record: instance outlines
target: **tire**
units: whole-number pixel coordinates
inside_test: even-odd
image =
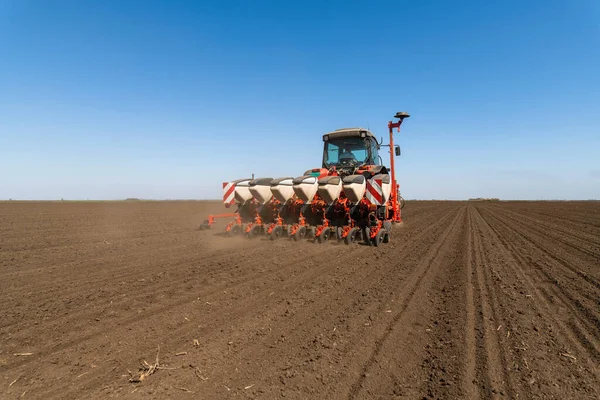
[[[261,226],[259,225],[253,225],[247,235],[251,239],[255,238],[260,235],[261,230]]]
[[[210,225],[208,220],[204,220],[200,226],[200,230],[205,230],[210,229]]]
[[[358,228],[354,228],[356,227],[350,229],[347,235],[344,239],[345,244],[348,245],[349,245],[355,242],[357,238]]]
[[[391,232],[393,225],[391,221],[384,221],[383,223],[383,227],[388,233]]]
[[[236,236],[241,232],[241,226],[236,224],[232,226],[229,231],[226,232],[229,237]]]
[[[344,231],[344,228],[342,227],[337,227],[333,229],[335,229],[336,237],[336,238],[338,241],[338,242],[343,240],[344,238],[343,239],[342,235]]]
[[[377,233],[375,237],[374,239],[373,237],[373,245],[376,246],[380,246],[384,239],[385,234],[387,233],[384,229],[380,229]]]
[[[372,244],[370,236],[370,228],[364,227],[366,228],[362,228],[361,232],[362,236],[363,243],[369,246]]]
[[[331,229],[328,227],[327,227],[322,230],[320,235],[318,237],[318,243],[325,243],[329,238],[331,234]]]
[[[293,238],[295,241],[299,241],[303,239],[306,236],[307,230],[305,226],[299,226],[294,235]]]
[[[388,231],[386,231],[383,238],[383,243],[387,244],[388,243],[390,242],[390,232]]]
[[[269,235],[269,239],[271,240],[275,240],[280,238],[282,236],[283,232],[283,227],[280,225],[276,225],[278,226],[275,226]]]

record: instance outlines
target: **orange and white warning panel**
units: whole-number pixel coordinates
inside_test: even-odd
[[[226,204],[234,204],[235,202],[234,198],[235,192],[235,184],[232,182],[223,182],[223,203]]]
[[[382,185],[382,179],[376,179],[372,178],[367,180],[366,187],[365,196],[370,203],[376,205],[384,205],[384,199]]]

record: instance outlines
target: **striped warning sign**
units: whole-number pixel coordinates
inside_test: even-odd
[[[380,205],[384,204],[382,185],[382,179],[372,179],[367,179],[366,186],[366,190],[365,195],[368,201],[375,205]]]
[[[231,182],[223,182],[223,200],[224,204],[234,204],[235,202],[234,198],[235,190],[235,184]]]

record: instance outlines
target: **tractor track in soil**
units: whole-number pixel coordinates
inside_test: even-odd
[[[562,330],[567,333],[573,344],[578,346],[581,351],[585,352],[596,364],[600,364],[600,324],[598,304],[600,297],[600,290],[585,291],[582,287],[582,281],[578,281],[578,286],[562,285],[559,273],[553,274],[547,264],[543,266],[540,262],[534,261],[529,264],[534,267],[534,273],[538,276],[538,280],[546,281],[546,285],[540,285],[541,295],[549,302],[569,311],[569,318],[567,322],[567,327],[563,326]],[[542,257],[546,256],[553,261],[558,259],[553,255],[546,252],[546,248],[537,244],[514,228],[508,227],[512,235],[522,235],[527,243],[532,245],[530,251],[538,253]],[[516,247],[511,243],[507,242],[507,246],[517,258],[523,260],[522,254],[529,254],[526,249]],[[563,273],[577,272],[561,259],[555,264],[561,267]],[[587,276],[577,274],[583,278],[585,283],[589,283]],[[495,219],[498,224],[504,224],[501,220]]]
[[[208,202],[0,202],[0,398],[311,398],[357,399],[374,398],[600,398],[600,248],[600,204],[593,202],[411,202],[406,202],[404,227],[395,227],[390,243],[379,247],[330,243],[319,245],[306,241],[228,238],[219,235],[222,224],[207,232],[196,229],[207,213],[220,211],[220,204]],[[129,383],[130,372],[135,375],[142,360],[154,361],[159,347],[160,369],[141,383]]]
[[[507,290],[511,284],[513,290],[508,290],[505,298],[511,301],[523,302],[523,296],[528,300],[519,308],[516,314],[512,311],[506,326],[513,335],[512,351],[518,353],[522,364],[514,364],[521,370],[524,364],[528,377],[528,383],[537,390],[546,387],[555,397],[562,397],[559,390],[564,380],[579,381],[586,390],[583,397],[596,398],[598,391],[598,387],[587,388],[584,382],[597,381],[599,376],[598,361],[592,343],[598,341],[598,330],[591,331],[590,336],[582,340],[581,335],[573,328],[574,320],[589,326],[594,323],[595,317],[588,313],[582,318],[580,313],[574,313],[573,305],[565,301],[561,293],[566,293],[559,283],[563,278],[562,274],[571,269],[552,270],[549,264],[541,264],[545,258],[552,259],[552,255],[545,252],[545,248],[523,236],[512,224],[508,224],[503,214],[495,214],[484,208],[481,214],[487,230],[498,239],[505,255],[507,270],[498,270],[498,279],[510,281],[510,276],[518,277],[515,282],[499,286]],[[551,362],[556,371],[563,369],[562,373],[547,377],[547,368],[538,364],[541,362]],[[565,367],[565,362],[573,358],[579,361],[574,371]],[[512,318],[522,319],[524,315],[529,315],[521,326],[516,328],[512,326]],[[580,288],[587,288],[586,281],[579,279],[576,284]],[[527,334],[525,339],[515,340],[519,336],[523,336],[523,327]],[[515,335],[516,329],[522,331]],[[565,313],[565,308],[572,312]]]

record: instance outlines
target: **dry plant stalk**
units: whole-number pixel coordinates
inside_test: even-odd
[[[202,376],[201,371],[196,367],[194,370],[195,375],[199,378],[204,381],[206,381],[209,379],[206,377]]]
[[[142,364],[142,368],[140,368],[140,376],[132,376],[128,381],[132,383],[137,383],[141,382],[146,378],[154,373],[159,369],[160,369],[159,358],[160,346],[158,346],[157,352],[156,359],[154,364],[149,364],[144,360]]]
[[[575,361],[578,359],[574,356],[568,353],[561,353],[561,356],[563,356],[571,359]]]

